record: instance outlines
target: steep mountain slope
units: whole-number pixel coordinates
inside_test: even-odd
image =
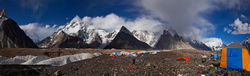
[[[8,18],[6,14],[4,7],[0,12],[0,17],[3,17]]]
[[[104,44],[108,43],[114,38],[117,33],[116,31],[111,32],[107,32],[103,30],[98,28],[92,27],[92,25],[90,24],[85,23],[79,16],[75,16],[77,17],[74,17],[71,21],[61,28],[58,30],[61,30],[65,32],[67,34],[71,36],[75,36],[76,38],[76,36],[81,38],[89,44],[93,44],[91,43],[97,41],[101,43],[98,44]],[[99,40],[94,40],[92,39],[96,39],[96,37],[101,39],[101,41]]]
[[[151,47],[147,44],[143,42],[140,41],[133,36],[133,35],[126,27],[122,26],[120,30],[116,36],[109,45],[106,46],[105,49],[109,49],[113,48],[118,49],[150,49]]]
[[[193,47],[200,50],[211,51],[213,50],[202,42],[195,40],[188,40],[189,44]]]
[[[60,31],[58,32],[53,34],[52,37],[49,37],[45,39],[39,43],[37,44],[42,48],[83,48],[87,47],[87,45],[83,40],[83,39],[78,37],[70,36],[67,34],[63,32],[65,31]]]
[[[243,41],[242,45],[246,47],[246,48],[250,48],[250,37],[248,37]]]
[[[109,44],[115,37],[117,35],[118,31],[115,30],[111,32],[107,32],[103,30],[95,28],[89,27],[88,26],[87,32],[89,37],[88,38],[87,40],[86,38],[86,42],[91,45],[97,43],[95,42],[100,42],[98,44],[100,45],[96,48],[103,48]]]
[[[177,33],[172,36],[170,32],[165,30],[164,31],[162,35],[161,35],[157,43],[155,44],[154,49],[193,49],[193,47],[187,42],[183,39],[182,40],[182,36],[181,38]]]
[[[111,32],[107,32],[103,30],[91,27],[91,25],[84,22],[79,18],[81,17],[76,16],[68,23],[63,26],[59,27],[57,31],[55,32],[59,32],[62,31],[67,35],[70,37],[74,37],[76,39],[77,37],[77,40],[82,39],[81,44],[85,44],[83,45],[81,45],[81,47],[82,49],[84,45],[84,48],[102,48],[106,46],[107,44],[111,42],[117,33],[116,31]],[[54,38],[49,37],[38,43],[40,47],[45,47],[45,44],[48,48],[48,46],[52,46],[52,45],[48,43],[55,43],[52,41],[58,41]],[[55,36],[60,34],[53,34],[52,37],[57,37]],[[74,47],[72,46],[64,46],[67,47]],[[65,41],[63,44],[67,44]],[[60,47],[63,48],[65,47]],[[66,37],[65,35],[64,37]],[[47,42],[44,42],[45,41]]]
[[[155,32],[143,31],[133,30],[132,33],[137,39],[141,41],[146,43],[152,47],[153,47],[159,38],[160,37],[160,33],[159,32]]]
[[[0,48],[37,48],[36,44],[25,34],[23,30],[20,29],[20,28],[15,21],[9,18],[7,18],[6,14],[3,9],[1,12],[0,23]]]
[[[187,43],[189,42],[186,42],[186,41],[181,38],[183,37],[180,37],[177,33],[172,36],[170,32],[165,30],[164,30],[162,35],[160,37],[157,43],[155,44],[154,49],[192,49],[194,48]]]
[[[214,51],[219,51],[224,47],[226,46],[222,41],[221,39],[213,38],[209,38],[207,39],[206,39],[202,42],[204,43]]]

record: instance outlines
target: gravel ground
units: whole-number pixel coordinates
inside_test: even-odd
[[[62,75],[65,76],[175,76],[179,75],[190,76],[199,76],[202,74],[204,74],[208,76],[213,76],[217,75],[228,76],[226,75],[233,76],[245,76],[250,75],[250,73],[244,72],[233,71],[229,71],[219,68],[216,67],[219,66],[219,61],[213,60],[212,60],[208,58],[202,60],[202,58],[198,56],[196,57],[193,55],[210,55],[204,53],[196,52],[192,50],[175,50],[177,51],[163,52],[155,54],[142,54],[135,58],[128,57],[126,56],[122,56],[114,58],[108,55],[103,55],[95,58],[82,61],[76,62],[59,67],[50,68],[44,69],[41,73],[41,75],[46,76]],[[191,60],[189,61],[176,60],[176,58],[181,57],[184,56],[191,58]],[[147,56],[146,57],[141,57],[141,55]]]
[[[211,55],[211,52],[203,52],[195,50],[175,50],[173,51],[166,52],[162,52],[155,54],[141,54],[137,57],[136,58],[132,58],[127,56],[121,56],[114,58],[113,58],[107,54],[102,55],[94,58],[81,61],[75,62],[58,67],[47,67],[42,69],[34,70],[27,70],[22,69],[18,70],[18,74],[18,75],[23,76],[29,76],[27,75],[34,76],[38,75],[43,76],[175,76],[179,75],[188,76],[201,76],[199,75],[204,74],[207,76],[217,76],[215,75],[224,76],[249,76],[250,74],[249,72],[240,72],[235,70],[231,71],[229,71],[219,68],[216,67],[220,65],[218,60],[211,60],[208,56],[208,58],[203,59],[198,55],[207,55],[207,56]],[[17,70],[12,70],[8,69],[4,68],[6,69],[0,69],[0,73],[7,72],[4,74],[0,74],[1,75],[9,75],[13,73],[17,72]],[[191,61],[175,60],[179,57],[181,57],[184,56],[191,58]],[[35,70],[35,73],[31,72]],[[26,74],[19,73],[22,72]],[[140,56],[143,55],[145,56]],[[1,65],[0,68],[2,67]]]

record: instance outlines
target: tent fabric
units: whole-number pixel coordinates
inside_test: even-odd
[[[191,59],[187,57],[180,57],[175,60],[179,60],[184,59],[185,61],[189,61]]]
[[[242,61],[243,65],[243,69],[248,70],[246,71],[250,71],[250,54],[248,53],[250,53],[248,49],[244,48],[243,47],[242,52],[243,56],[242,57],[243,63]]]
[[[241,45],[241,44],[237,42],[234,42],[229,45],[224,48],[246,48],[246,47]]]
[[[245,48],[222,48],[221,56],[220,67],[225,68],[233,69],[244,70],[250,71],[250,57],[249,50],[248,50]]]
[[[228,68],[227,67],[227,48],[222,48],[221,56],[220,67]]]
[[[215,59],[219,59],[219,58],[218,54],[212,54],[212,58]]]
[[[242,51],[241,53],[242,49],[240,48],[227,48],[227,67],[230,68],[239,69],[243,69],[242,66]]]

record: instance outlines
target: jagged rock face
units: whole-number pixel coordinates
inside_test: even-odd
[[[7,16],[5,10],[6,9],[2,9],[0,12],[0,17],[4,17],[7,18]]]
[[[38,43],[38,45],[42,48],[83,48],[87,47],[87,45],[83,40],[82,38],[71,36],[68,35],[62,31],[59,31],[59,32],[52,35],[54,36],[50,37],[49,37]]]
[[[90,44],[88,44],[88,48],[97,48],[102,44],[102,40],[100,36],[99,37],[98,33],[95,33],[94,37],[93,38],[90,42]]]
[[[174,36],[171,35],[171,33],[165,30],[164,31],[164,32],[160,37],[158,41],[155,45],[154,49],[193,49],[193,47],[189,45],[189,43],[182,39],[183,38],[178,35],[179,34],[174,34]]]
[[[23,30],[20,29],[20,28],[14,20],[8,18],[2,17],[0,17],[0,48],[38,48],[34,42],[25,34]]]
[[[113,48],[118,49],[150,49],[151,47],[147,44],[143,42],[142,42],[135,38],[131,32],[126,28],[123,26],[122,27],[114,39],[110,44],[105,47],[105,49],[109,49]]]
[[[243,42],[243,46],[247,47],[245,48],[250,48],[250,37],[247,37]]]
[[[132,32],[135,37],[139,40],[146,43],[152,47],[153,47],[159,38],[161,34],[159,33],[161,32],[153,32],[138,30],[133,30]]]
[[[208,47],[208,46],[201,42],[194,40],[190,41],[188,41],[191,46],[197,49],[202,50],[208,51],[212,51],[212,49]]]

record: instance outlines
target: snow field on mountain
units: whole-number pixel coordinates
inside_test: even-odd
[[[204,43],[214,51],[220,51],[222,47],[224,47],[225,46],[222,41],[221,39],[215,38],[210,38],[206,39],[202,42]]]

